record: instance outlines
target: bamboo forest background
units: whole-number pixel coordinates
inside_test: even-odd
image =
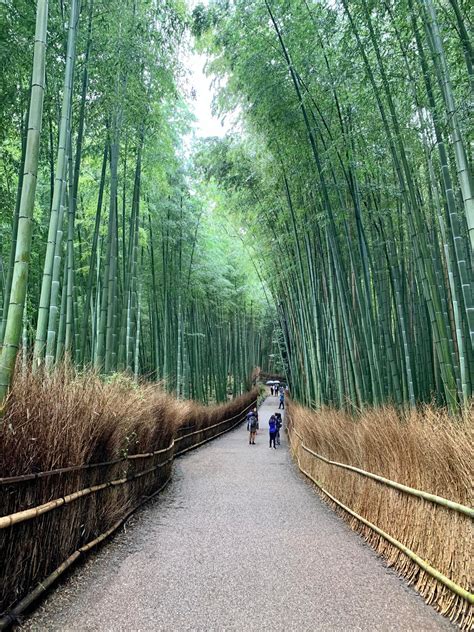
[[[469,37],[473,24],[473,3],[461,0],[336,0],[332,1],[238,0],[231,2],[216,1],[194,9],[194,30],[200,45],[213,59],[209,67],[222,79],[217,103],[222,112],[239,109],[244,132],[223,140],[211,139],[201,151],[201,161],[208,180],[218,182],[227,193],[223,204],[240,216],[253,243],[258,245],[260,273],[266,279],[279,315],[288,374],[294,396],[307,404],[357,408],[389,402],[402,406],[433,401],[454,411],[471,401],[474,378],[474,320],[472,258],[474,239],[474,207],[472,169],[473,126],[472,122],[473,50]]]
[[[34,368],[51,368],[67,354],[79,367],[92,365],[105,374],[124,371],[162,381],[180,396],[222,400],[247,388],[252,367],[286,371],[293,396],[306,404],[357,409],[390,402],[404,408],[431,401],[455,411],[470,404],[474,385],[474,321],[472,255],[474,240],[474,205],[472,171],[473,5],[469,0],[215,0],[190,10],[182,0],[71,0],[51,1],[6,0],[0,4],[1,107],[0,240],[1,341],[0,386],[5,390],[21,329],[24,365],[31,353]],[[188,103],[192,96],[183,61],[192,34],[215,79],[217,111],[238,118],[233,133],[193,143]],[[28,201],[37,186],[25,311],[21,255],[16,265],[19,282],[12,283],[16,244],[28,251]],[[38,174],[33,159],[39,142]],[[45,54],[45,82],[40,67]],[[34,133],[43,122],[38,143]]]
[[[31,171],[25,164],[28,127],[39,109],[37,94],[30,90],[33,51],[36,63],[44,49],[33,49],[35,32],[47,32],[43,112],[26,304],[21,323],[22,362],[50,369],[67,355],[80,367],[89,365],[106,374],[122,371],[162,381],[179,396],[220,402],[249,388],[252,368],[266,362],[271,351],[273,320],[257,287],[258,279],[230,220],[216,216],[208,190],[192,178],[193,167],[188,150],[191,119],[185,100],[188,82],[180,60],[184,47],[189,44],[188,15],[183,1],[74,0],[57,2],[10,0],[1,3],[1,66],[0,142],[2,157],[0,185],[0,344],[6,335],[8,310],[17,308],[11,290],[17,237],[23,229],[19,221],[23,180]]]

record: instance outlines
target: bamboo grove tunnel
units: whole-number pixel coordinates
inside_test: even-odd
[[[22,622],[32,629],[439,629],[472,626],[472,572],[469,547],[472,527],[474,340],[474,205],[472,168],[473,10],[468,0],[167,0],[35,0],[3,0],[0,10],[1,105],[0,109],[0,630]],[[284,405],[281,447],[269,451],[268,432]],[[254,407],[260,417],[255,448],[245,434]],[[58,581],[42,612],[25,619]],[[82,559],[79,574],[69,570]]]

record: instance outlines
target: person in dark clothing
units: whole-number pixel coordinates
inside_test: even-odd
[[[279,395],[279,409],[283,409],[285,408],[284,403],[285,398],[284,391],[282,390]]]
[[[277,421],[274,415],[272,415],[269,420],[269,434],[270,438],[269,447],[271,448],[273,442],[273,446],[275,450],[276,449],[275,438],[276,440],[277,425]]]
[[[274,389],[272,384],[270,387],[271,396],[275,395],[274,394]]]
[[[247,429],[249,432],[249,445],[255,445],[255,439],[258,427],[258,417],[256,409],[252,409],[247,415]]]
[[[282,418],[281,413],[277,412],[274,415],[276,419],[276,444],[280,446],[280,432],[282,425]]]

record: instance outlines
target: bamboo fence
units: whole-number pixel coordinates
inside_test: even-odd
[[[287,425],[291,450],[296,460],[299,469],[335,507],[343,510],[343,515],[347,515],[355,519],[358,525],[362,525],[379,536],[402,553],[418,567],[460,599],[466,606],[456,608],[450,607],[452,620],[456,620],[463,629],[471,629],[474,600],[474,594],[445,575],[408,547],[375,524],[356,512],[333,495],[318,481],[316,477],[303,466],[301,462],[300,450],[314,458],[334,467],[354,472],[360,476],[374,480],[378,483],[395,489],[402,493],[412,496],[464,515],[472,519],[474,515],[474,511],[472,508],[436,495],[419,490],[353,466],[328,459],[305,445],[302,435],[291,424]],[[443,614],[448,614],[448,610],[444,609]]]
[[[154,458],[165,454],[168,458],[130,475],[92,485],[36,506],[0,517],[0,534],[19,525],[37,520],[42,516],[62,507],[70,505],[87,497],[92,497],[107,489],[119,488],[170,466],[175,458],[212,440],[234,428],[243,421],[248,410],[257,404],[258,400],[254,400],[234,415],[211,425],[197,428],[194,423],[177,429],[174,438],[167,447],[153,452],[130,455],[121,458],[99,463],[74,466],[18,476],[0,478],[0,487],[10,488],[27,483],[35,483],[51,477],[59,477],[73,473],[118,466]],[[24,597],[0,617],[0,630],[5,630],[18,621],[21,614],[25,612],[40,596],[44,594],[61,575],[90,550],[97,546],[116,531],[141,506],[160,492],[167,484],[171,478],[171,470],[166,469],[165,479],[157,490],[140,498],[138,502],[114,523],[111,527],[76,550],[52,572]],[[179,433],[190,428],[196,429],[184,434]],[[67,516],[63,519],[68,520]]]
[[[474,519],[474,509],[437,495],[426,492],[401,484],[397,482],[375,474],[353,466],[328,459],[312,450],[304,444],[302,436],[293,428],[294,433],[298,438],[302,449],[316,458],[328,464],[355,472],[361,475],[375,480],[381,483],[406,493],[423,499],[464,514]]]

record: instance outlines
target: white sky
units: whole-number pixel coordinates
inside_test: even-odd
[[[227,120],[222,124],[217,117],[213,116],[211,106],[213,95],[211,84],[212,80],[212,76],[206,77],[203,70],[206,60],[206,56],[193,52],[188,57],[186,64],[190,71],[189,82],[189,87],[195,91],[195,100],[190,100],[190,106],[197,119],[194,130],[197,137],[217,136],[223,136],[229,129],[229,124]]]
[[[195,99],[188,101],[191,109],[197,118],[194,128],[194,134],[196,137],[223,136],[235,126],[237,116],[226,115],[225,120],[221,121],[217,117],[212,114],[212,99],[215,93],[211,86],[214,76],[207,76],[204,72],[204,67],[207,60],[206,55],[200,54],[191,50],[188,54],[185,55],[184,62],[190,73],[187,79],[187,92],[190,93],[194,89]],[[201,4],[208,5],[208,0],[187,0],[188,8],[192,11],[197,4]]]

